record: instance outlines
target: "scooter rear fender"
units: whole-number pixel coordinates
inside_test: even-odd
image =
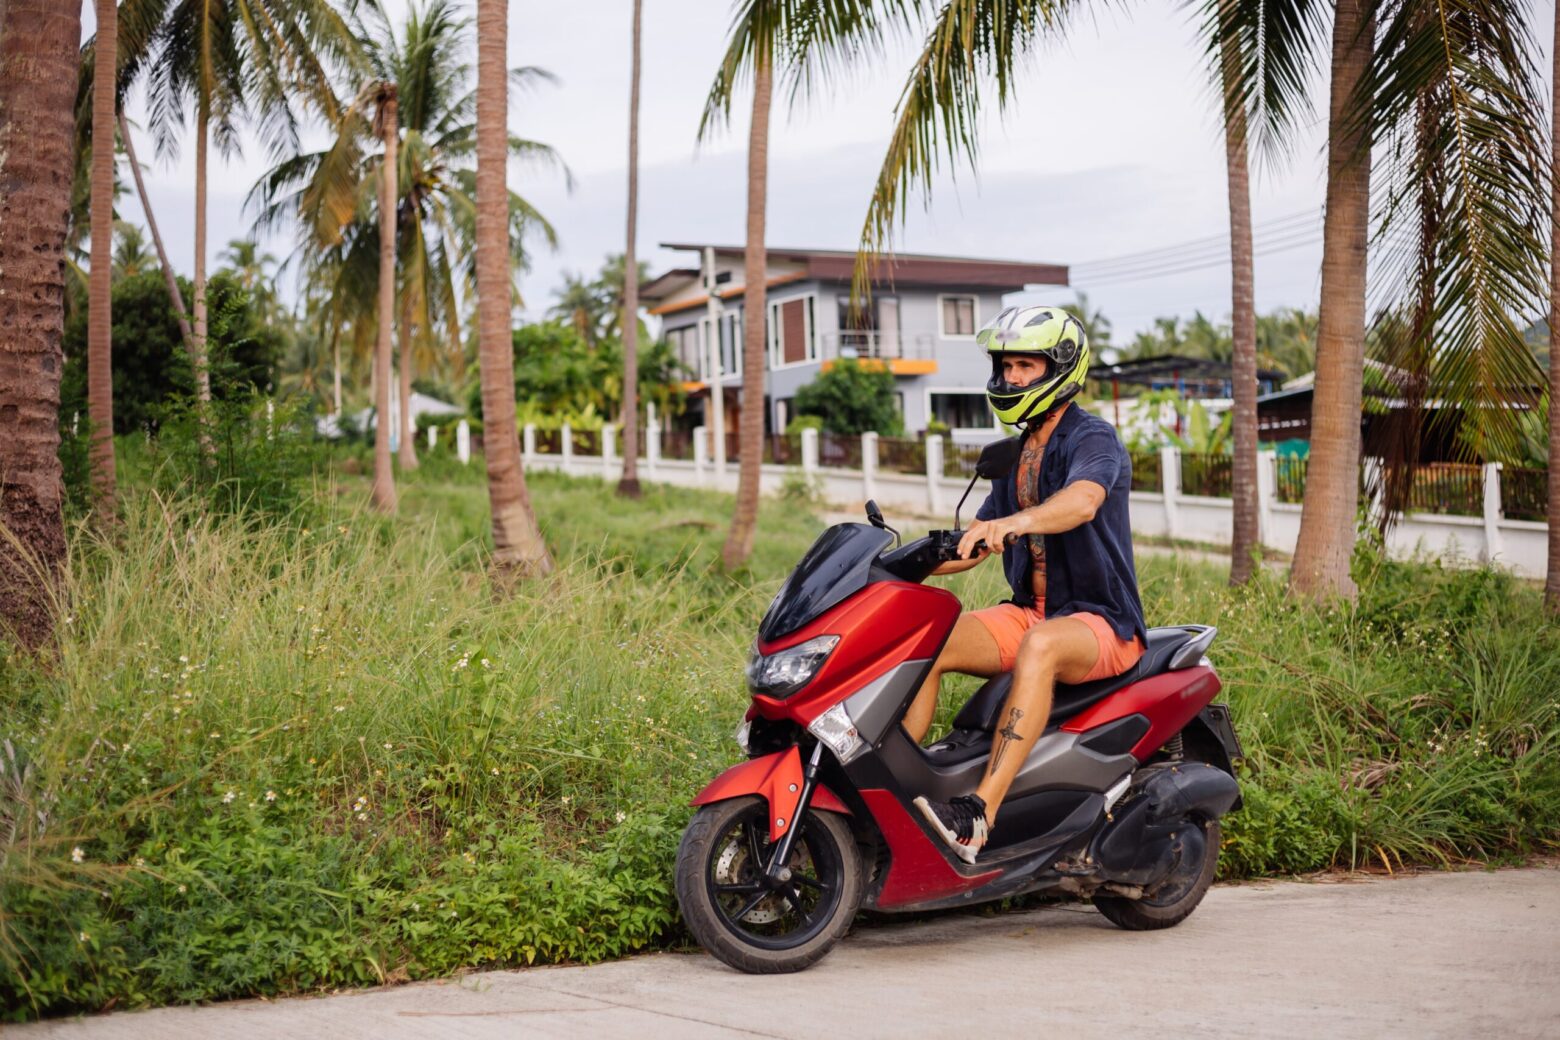
[[[799,747],[793,747],[756,758],[729,768],[704,788],[692,801],[692,805],[701,806],[735,798],[757,795],[765,800],[769,806],[770,841],[775,842],[794,824],[803,784],[803,769]],[[852,812],[828,787],[819,784],[814,787],[810,808],[848,815]]]

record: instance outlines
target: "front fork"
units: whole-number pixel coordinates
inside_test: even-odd
[[[767,879],[780,882],[789,881],[790,871],[785,865],[789,860],[800,826],[800,822],[804,819],[816,787],[824,745],[820,742],[815,744],[811,755],[804,768],[800,795],[792,814],[791,820],[776,844],[764,872]]]

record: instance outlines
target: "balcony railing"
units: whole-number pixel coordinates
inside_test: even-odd
[[[826,360],[840,358],[881,359],[930,359],[933,355],[933,337],[926,334],[908,334],[901,332],[863,331],[842,331],[821,336],[821,357]]]

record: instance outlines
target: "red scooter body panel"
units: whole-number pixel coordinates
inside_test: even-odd
[[[1060,727],[1063,731],[1080,733],[1133,714],[1142,714],[1150,720],[1150,729],[1131,750],[1139,762],[1144,761],[1187,724],[1216,697],[1221,688],[1220,681],[1211,667],[1204,665],[1161,674],[1133,683],[1082,712]]]
[[[877,822],[891,853],[889,871],[875,901],[875,908],[881,909],[934,900],[977,888],[999,876],[1002,870],[994,870],[971,877],[959,874],[936,847],[894,794],[884,789],[864,789],[860,793]]]
[[[774,643],[759,643],[759,653],[769,654],[822,635],[839,635],[840,643],[809,684],[784,700],[754,693],[753,701],[758,713],[769,719],[793,719],[805,727],[843,698],[908,660],[935,658],[961,609],[959,599],[945,589],[904,582],[875,582],[797,631]]]
[[[803,781],[803,770],[799,748],[793,745],[788,749],[750,760],[731,767],[707,785],[690,804],[697,806],[752,795],[763,796],[770,808],[770,841],[775,842],[794,822],[795,811],[800,800]],[[851,811],[835,794],[819,784],[812,794],[811,808],[849,815]]]

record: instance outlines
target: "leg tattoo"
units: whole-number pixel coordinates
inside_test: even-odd
[[[999,730],[999,734],[1003,739],[1001,746],[996,749],[991,768],[994,773],[1006,752],[1012,741],[1024,739],[1017,731],[1016,727],[1019,720],[1024,716],[1024,712],[1017,708],[1011,708],[1006,726]]]

